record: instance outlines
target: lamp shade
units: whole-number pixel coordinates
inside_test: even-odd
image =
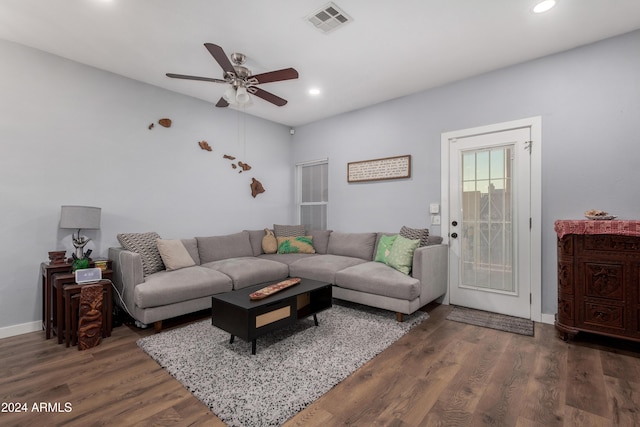
[[[229,86],[225,91],[223,94],[223,98],[228,102],[232,103],[235,102],[236,92],[233,86]]]
[[[75,229],[100,229],[101,208],[97,207],[81,206],[61,206],[60,228]]]
[[[247,90],[244,86],[240,86],[237,90],[236,97],[236,101],[240,104],[246,104],[250,99],[248,92],[247,94]]]

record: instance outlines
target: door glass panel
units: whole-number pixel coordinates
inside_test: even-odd
[[[462,267],[462,274],[460,286],[464,287],[506,292],[515,292],[512,221],[512,146],[507,146],[462,152],[462,230],[460,254]]]

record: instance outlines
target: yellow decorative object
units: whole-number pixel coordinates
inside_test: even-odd
[[[265,235],[262,240],[262,248],[265,254],[272,254],[277,252],[277,246],[278,246],[276,238],[273,232],[269,229],[265,227]]]

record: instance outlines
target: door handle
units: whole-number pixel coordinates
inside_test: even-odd
[[[455,233],[451,233],[451,237],[455,239],[456,238],[458,237],[458,234],[454,232]]]
[[[452,221],[451,225],[455,227],[456,226],[458,225],[458,222],[454,220],[455,221]]]

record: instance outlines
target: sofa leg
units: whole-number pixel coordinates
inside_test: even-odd
[[[160,320],[155,322],[154,323],[154,329],[155,333],[161,332],[162,328],[162,320]]]
[[[396,315],[396,319],[398,322],[402,322],[404,321],[403,317],[403,313],[397,312]]]

